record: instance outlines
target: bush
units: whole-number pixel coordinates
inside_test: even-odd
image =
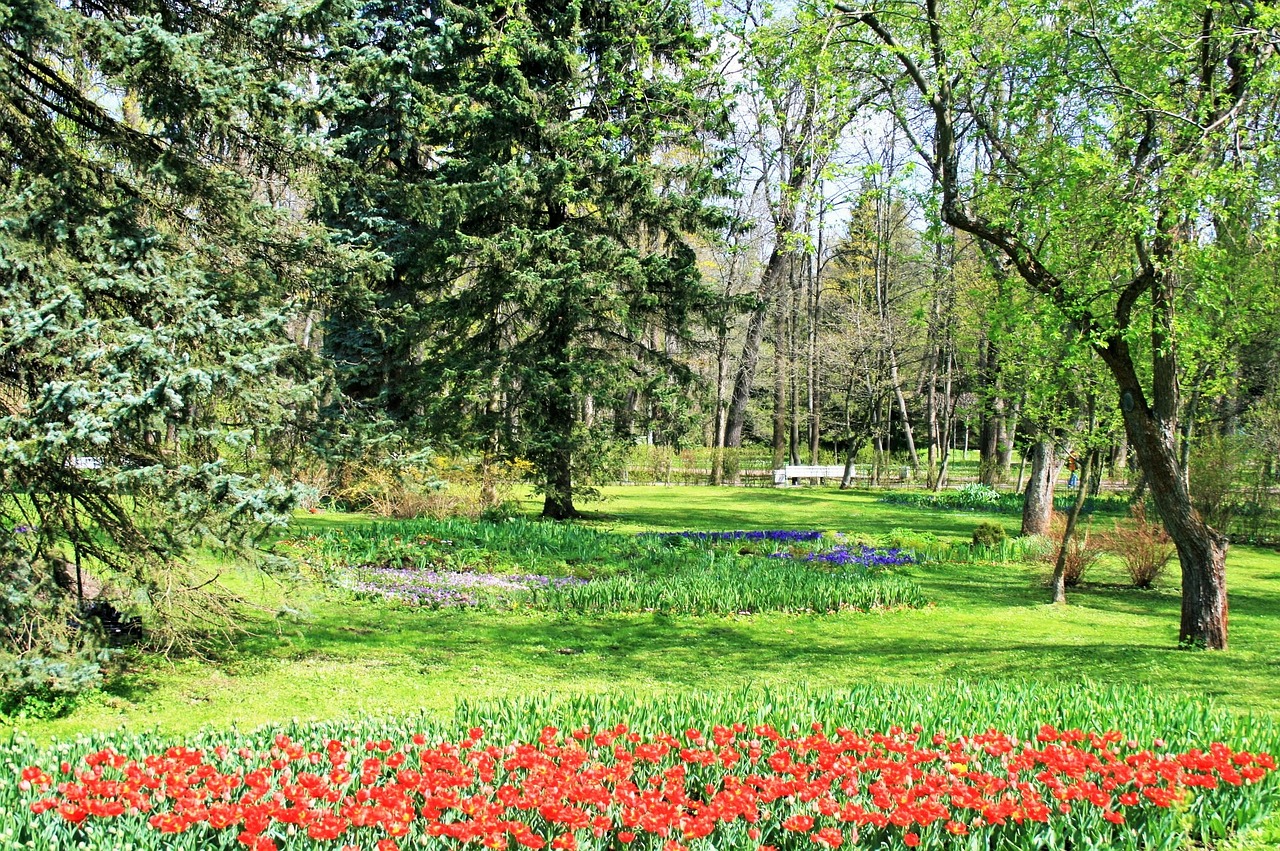
[[[1084,573],[1097,562],[1104,551],[1100,541],[1091,534],[1090,523],[1078,524],[1067,547],[1064,568],[1064,584],[1068,587],[1074,587],[1078,585]],[[1053,512],[1048,539],[1050,543],[1040,555],[1041,560],[1047,563],[1051,569],[1055,568],[1062,545],[1067,523],[1067,515],[1061,512]]]
[[[1006,530],[999,524],[992,522],[984,522],[977,525],[972,534],[972,545],[977,546],[990,547],[997,546],[1007,538]]]
[[[77,615],[71,594],[64,588],[66,562],[38,557],[34,552],[36,531],[24,524],[10,529],[0,528],[0,648],[0,717],[20,715],[51,718],[69,710],[81,692],[92,690],[102,682],[98,659],[102,637],[86,627],[83,617]]]
[[[1121,558],[1134,586],[1143,589],[1151,588],[1155,582],[1163,573],[1176,554],[1176,548],[1160,523],[1148,521],[1143,504],[1139,502],[1132,505],[1130,522],[1125,524],[1116,523],[1112,531],[1104,536],[1104,547]]]

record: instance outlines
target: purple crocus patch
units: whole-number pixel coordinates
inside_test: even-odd
[[[585,584],[587,580],[571,577],[552,577],[536,574],[497,574],[394,567],[375,565],[362,565],[353,569],[353,576],[347,587],[355,591],[432,607],[480,605],[485,602],[511,602],[533,589]]]

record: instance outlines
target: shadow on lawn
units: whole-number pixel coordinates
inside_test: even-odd
[[[884,634],[870,621],[865,629],[820,637],[812,630],[762,629],[727,624],[701,630],[673,629],[663,623],[633,624],[607,630],[602,624],[508,625],[489,633],[488,638],[526,657],[523,663],[545,678],[573,681],[583,675],[625,682],[637,678],[679,688],[709,688],[758,682],[804,682],[829,685],[860,680],[899,682],[943,678],[981,678],[1071,681],[1082,679],[1080,661],[1088,657],[1091,672],[1121,672],[1121,679],[1128,678],[1137,667],[1147,667],[1175,649],[1154,636],[1141,644],[1119,647],[1101,643],[1005,643],[993,635],[974,639],[956,633],[914,637]],[[559,649],[571,649],[574,653],[564,656]]]
[[[785,490],[751,489],[680,488],[671,490],[670,501],[679,503],[678,511],[666,504],[662,493],[646,494],[644,501],[627,499],[625,490],[618,493],[620,506],[608,497],[598,505],[599,519],[618,519],[632,526],[673,531],[691,529],[776,529],[789,528],[835,530],[870,535],[884,535],[896,528],[907,528],[934,533],[943,537],[968,539],[975,525],[988,516],[970,516],[886,505],[866,491],[825,488]],[[672,526],[673,519],[678,519],[679,526]]]

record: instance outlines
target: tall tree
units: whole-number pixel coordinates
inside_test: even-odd
[[[785,312],[800,263],[812,249],[808,231],[822,200],[814,195],[844,130],[859,109],[858,88],[847,77],[832,72],[834,26],[805,3],[792,17],[774,17],[770,5],[748,2],[738,14],[733,35],[740,48],[738,59],[745,77],[738,105],[744,121],[750,123],[750,136],[743,144],[744,154],[758,171],[757,185],[765,195],[771,240],[766,262],[760,267],[755,302],[749,314],[726,417],[725,446],[742,445],[749,401],[755,386],[760,353],[771,311],[775,317]],[[782,446],[786,412],[779,375],[775,375],[775,452]]]
[[[929,0],[923,4],[884,2],[873,10],[842,4],[841,13],[879,46],[876,69],[900,123],[911,133],[941,192],[942,219],[992,245],[1030,288],[1048,299],[1088,340],[1113,375],[1129,441],[1181,559],[1183,596],[1180,642],[1218,650],[1227,647],[1226,538],[1194,509],[1178,448],[1180,353],[1186,331],[1178,314],[1223,296],[1217,254],[1225,249],[1214,221],[1239,221],[1266,208],[1270,186],[1258,173],[1276,129],[1267,105],[1276,88],[1277,10],[1271,3],[1216,4],[1184,0],[1155,4],[1108,2],[1083,5],[1042,1],[997,4],[983,0],[945,5]],[[979,142],[993,153],[992,167],[981,174],[965,170],[966,152]]]
[[[705,39],[694,29],[687,2],[656,5],[627,0],[415,4],[380,0],[367,4],[342,53],[350,70],[332,89],[338,110],[331,134],[350,166],[346,181],[323,202],[327,219],[385,253],[388,273],[371,288],[356,291],[330,319],[329,351],[349,366],[347,389],[377,400],[405,423],[466,446],[494,434],[501,450],[534,462],[547,518],[574,516],[574,493],[614,438],[614,429],[589,425],[582,409],[589,397],[597,412],[624,406],[627,391],[687,374],[672,354],[708,298],[686,237],[719,221],[704,199],[716,197],[715,153],[706,147],[725,110],[701,95],[707,80]]]
[[[152,618],[153,630],[183,614],[198,622],[207,615],[211,585],[189,579],[185,557],[193,544],[231,544],[268,522],[280,521],[294,496],[289,486],[257,476],[254,458],[272,422],[287,422],[306,396],[310,359],[286,338],[287,298],[305,284],[324,240],[265,189],[285,183],[308,160],[292,94],[332,9],[302,12],[286,4],[232,2],[198,8],[159,0],[86,4],[21,0],[0,5],[0,580],[10,592],[1,606],[0,656],[30,667],[61,641],[84,640],[86,629],[71,637],[67,609],[111,587],[113,604]]]

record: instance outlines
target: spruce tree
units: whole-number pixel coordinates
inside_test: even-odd
[[[548,518],[572,517],[575,484],[587,481],[617,436],[607,415],[635,391],[688,378],[672,357],[708,300],[687,237],[716,223],[719,215],[702,200],[719,194],[712,141],[726,110],[707,95],[706,43],[692,25],[688,5],[611,0],[415,4],[379,1],[366,5],[339,64],[346,76],[334,82],[332,135],[348,166],[321,207],[329,222],[346,228],[355,244],[381,249],[388,270],[375,287],[352,287],[330,317],[326,345],[344,377],[344,388],[447,446],[532,461]]]
[[[58,689],[75,679],[57,658],[91,642],[87,611],[102,612],[104,601],[146,617],[152,635],[173,637],[163,625],[208,618],[210,585],[200,586],[183,565],[194,544],[231,545],[280,516],[293,500],[293,486],[257,475],[255,459],[272,423],[286,425],[306,399],[311,366],[284,333],[287,301],[326,254],[323,238],[292,209],[286,180],[312,156],[298,127],[304,67],[324,44],[319,34],[335,10],[327,6],[302,13],[285,4],[233,2],[208,6],[147,0],[87,4],[32,0],[6,0],[0,4],[0,581],[8,588],[0,643],[0,690]]]

